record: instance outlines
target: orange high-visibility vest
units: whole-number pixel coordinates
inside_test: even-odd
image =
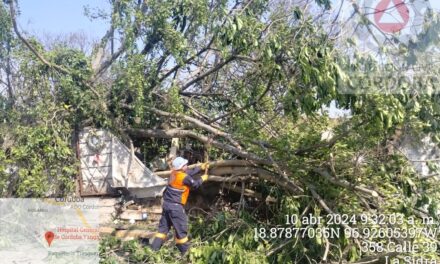
[[[181,171],[175,171],[173,170],[169,179],[169,186],[182,192],[181,198],[181,202],[184,206],[186,203],[189,195],[190,189],[190,188],[184,184],[183,183],[184,178],[188,175],[185,172]]]

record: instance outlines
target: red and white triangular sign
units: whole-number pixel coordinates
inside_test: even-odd
[[[381,0],[376,7],[374,17],[375,22],[379,29],[386,33],[396,33],[400,31],[405,28],[409,21],[410,16],[409,12],[410,12],[407,6],[403,0]]]

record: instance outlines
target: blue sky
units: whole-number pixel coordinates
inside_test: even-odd
[[[110,7],[107,0],[19,0],[18,5],[20,12],[19,21],[19,25],[22,30],[30,34],[38,36],[42,36],[43,34],[56,35],[72,33],[81,31],[92,38],[97,39],[103,36],[108,29],[108,25],[107,21],[99,20],[92,21],[84,15],[84,6],[89,6],[92,10],[99,8],[108,11]]]

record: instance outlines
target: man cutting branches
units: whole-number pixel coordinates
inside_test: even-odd
[[[204,163],[193,169],[188,169],[188,160],[181,157],[176,157],[172,163],[172,170],[167,187],[164,192],[163,197],[163,209],[161,219],[160,219],[158,231],[155,235],[151,248],[154,250],[159,250],[166,238],[171,226],[175,229],[176,245],[183,255],[189,248],[188,231],[188,221],[184,206],[186,203],[189,195],[190,189],[196,189],[200,187],[204,181],[208,180],[207,170],[209,167],[209,163]],[[199,170],[205,170],[205,174],[199,179],[195,179],[192,177],[201,171]]]

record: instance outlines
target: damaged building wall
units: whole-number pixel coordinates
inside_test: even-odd
[[[90,128],[86,128],[79,133],[78,150],[78,157],[80,161],[80,176],[79,180],[80,188],[80,192],[82,196],[93,195],[113,195],[117,193],[117,189],[122,188],[128,190],[131,195],[138,198],[153,198],[161,195],[166,185],[166,180],[157,176],[144,165],[118,138],[108,131]]]

